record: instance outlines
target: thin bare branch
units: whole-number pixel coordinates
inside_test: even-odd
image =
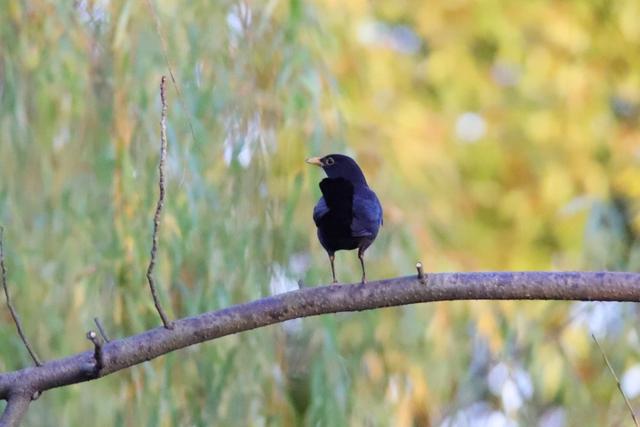
[[[192,121],[182,94],[177,83],[173,70],[174,68],[170,60],[168,52],[168,46],[162,31],[160,19],[151,0],[147,0],[147,4],[154,19],[157,33],[160,40],[163,54],[171,79],[179,99],[181,105],[186,114],[188,123],[194,142],[196,141],[196,136]]]
[[[162,307],[158,296],[153,277],[153,271],[156,261],[158,242],[158,233],[160,224],[161,214],[164,203],[165,192],[164,171],[164,166],[166,161],[167,151],[166,122],[167,109],[166,94],[166,76],[162,76],[160,86],[160,94],[162,107],[160,124],[161,128],[160,137],[161,135],[161,143],[159,165],[159,178],[158,182],[159,188],[159,196],[154,216],[153,225],[152,246],[150,254],[150,260],[146,275],[155,306],[162,321],[165,328],[171,329],[172,325]]]
[[[622,387],[621,383],[610,362],[604,350],[593,332],[592,337],[596,344],[611,374],[615,380],[618,388],[624,399],[626,405],[630,413],[633,420],[635,426],[637,427],[639,426],[637,418],[633,408]]]
[[[42,364],[34,351],[23,330],[21,322],[16,310],[13,306],[9,291],[8,291],[6,267],[4,261],[4,228],[0,226],[0,261],[1,279],[8,308],[13,319],[18,333],[27,350],[36,366],[41,366]]]
[[[27,410],[32,399],[29,394],[15,394],[10,397],[0,419],[0,427],[15,427],[19,425]]]
[[[103,339],[106,343],[110,342],[110,340],[103,327],[98,317],[94,317],[94,322],[100,333]]]

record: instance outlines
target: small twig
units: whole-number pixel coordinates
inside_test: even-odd
[[[151,0],[147,0],[147,4],[154,18],[157,33],[161,43],[162,51],[172,82],[177,94],[182,107],[186,114],[188,123],[194,142],[196,142],[196,134],[188,111],[183,97],[178,85],[173,71],[173,67],[168,54],[168,48],[166,40],[162,32],[160,19]]]
[[[159,170],[159,198],[156,207],[153,223],[152,248],[150,254],[150,260],[146,275],[156,309],[165,327],[172,330],[172,323],[170,322],[161,305],[157,293],[153,277],[153,271],[156,260],[158,241],[158,232],[160,224],[160,217],[164,202],[165,191],[164,172],[164,165],[166,160],[167,152],[166,123],[167,107],[165,91],[166,85],[166,76],[162,76],[160,86],[160,93],[162,106],[160,123],[161,127],[161,144],[159,164],[158,168]]]
[[[102,339],[93,331],[89,331],[86,335],[88,340],[92,342],[94,346],[94,350],[95,368],[96,377],[100,377],[100,372],[104,366],[103,345]]]
[[[102,325],[98,317],[95,317],[94,319],[94,323],[95,323],[100,333],[100,334],[106,343],[109,343],[110,341],[107,334],[106,334],[105,330]]]
[[[7,282],[7,274],[4,259],[4,250],[3,246],[4,228],[0,226],[0,266],[2,279],[2,283],[8,308],[16,326],[17,331],[21,339],[30,355],[36,366],[42,366],[42,364],[34,351],[25,335],[18,315],[12,303],[8,289]]]
[[[417,272],[418,278],[422,284],[426,284],[425,276],[424,273],[423,269],[423,265],[421,262],[417,262],[416,265]]]
[[[635,426],[637,427],[639,426],[637,418],[633,408],[628,398],[622,388],[621,383],[612,366],[607,356],[595,335],[592,332],[592,337],[597,345],[602,356],[610,372],[614,378],[616,382],[618,388],[623,397],[626,404],[629,410]]]

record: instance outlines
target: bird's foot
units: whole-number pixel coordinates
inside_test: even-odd
[[[334,285],[336,285],[340,283],[336,280],[333,280],[331,284]]]

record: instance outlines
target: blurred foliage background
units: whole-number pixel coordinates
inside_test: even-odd
[[[164,304],[174,316],[186,316],[292,289],[329,283],[330,273],[326,255],[316,240],[311,214],[322,173],[304,165],[304,157],[342,151],[357,158],[385,206],[385,227],[367,255],[371,279],[411,274],[418,258],[432,271],[539,269],[640,269],[640,9],[638,0],[420,1],[154,1],[155,14],[147,1],[79,0],[72,2],[0,0],[0,222],[5,228],[10,287],[29,336],[43,359],[56,358],[91,347],[83,336],[98,315],[114,338],[159,325],[145,280],[157,183],[160,76],[168,73],[164,44],[182,96],[169,84],[169,178],[157,275]],[[312,318],[229,337],[175,353],[101,380],[45,393],[29,410],[26,426],[178,426],[513,426],[630,425],[631,418],[590,334],[599,336],[633,404],[640,407],[640,341],[637,308],[622,304],[502,301],[441,303]],[[5,308],[0,311],[0,371],[12,370],[31,364]],[[338,253],[337,268],[341,281],[358,281],[359,267],[354,253]]]

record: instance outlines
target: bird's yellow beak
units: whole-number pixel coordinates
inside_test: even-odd
[[[313,164],[318,166],[322,168],[323,164],[320,157],[310,157],[312,158],[308,158],[304,161],[309,164]]]

